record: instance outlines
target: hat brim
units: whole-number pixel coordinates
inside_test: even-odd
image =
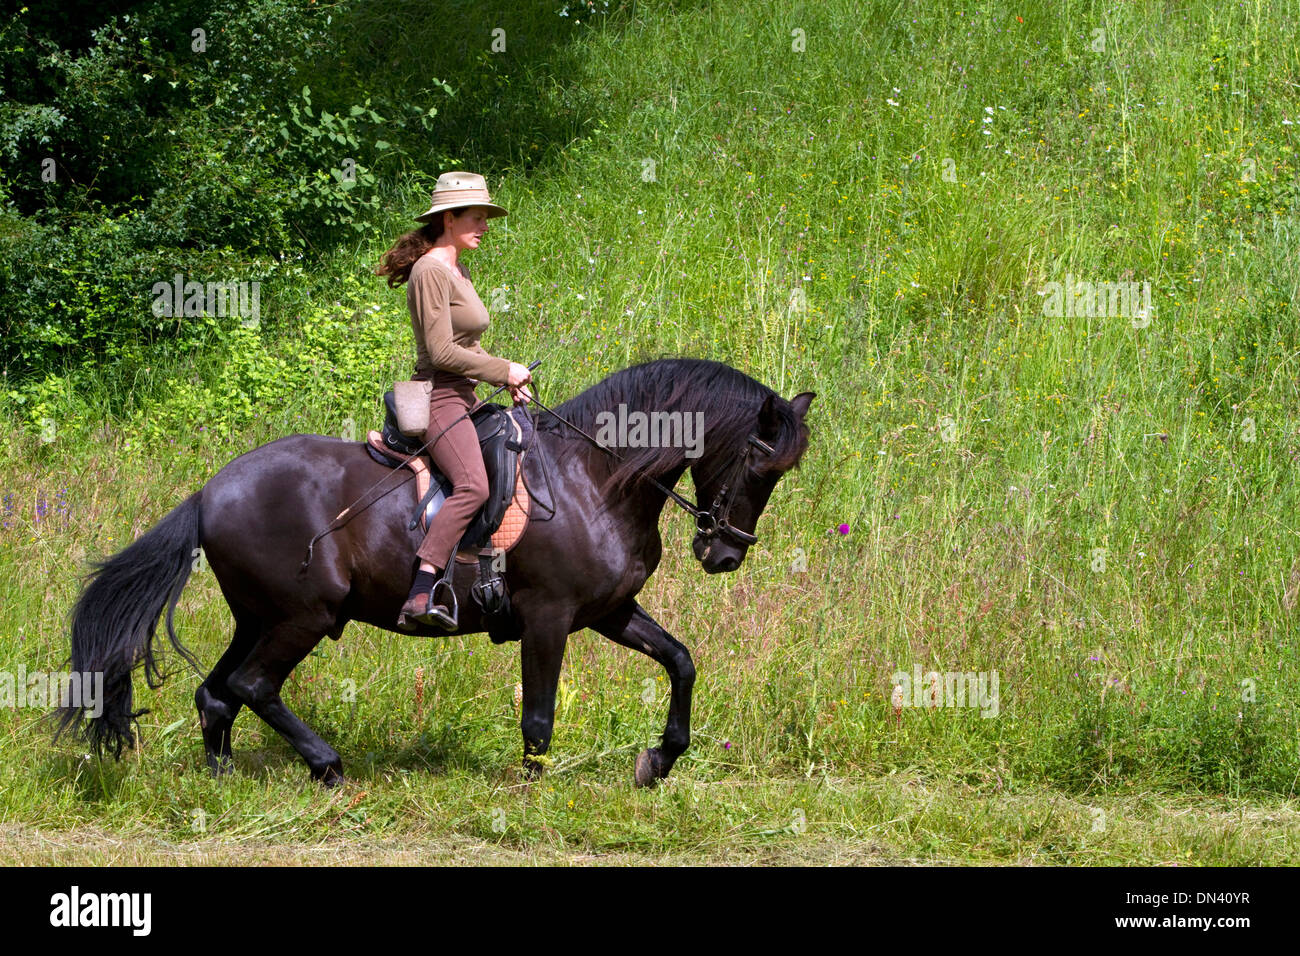
[[[415,221],[427,223],[444,211],[481,206],[488,210],[487,218],[497,218],[507,216],[507,212],[503,207],[489,202],[479,201],[435,205],[429,210],[419,216],[415,217]]]

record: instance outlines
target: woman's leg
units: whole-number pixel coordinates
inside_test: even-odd
[[[460,418],[476,401],[471,386],[467,384],[456,388],[435,388],[430,399],[430,422],[425,437],[436,441],[428,450],[436,468],[452,482],[453,492],[435,515],[417,552],[420,559],[419,573],[403,610],[403,617],[422,616],[428,607],[429,593],[437,573],[454,559],[455,549],[473,517],[488,499],[488,482],[475,428],[468,417]]]
[[[422,560],[443,569],[454,557],[454,550],[475,515],[487,500],[489,492],[488,480],[474,424],[466,416],[447,429],[429,450],[434,466],[452,482],[453,492],[435,515],[417,553]],[[436,435],[451,422],[466,411],[470,405],[460,401],[445,401],[432,411],[428,435]]]

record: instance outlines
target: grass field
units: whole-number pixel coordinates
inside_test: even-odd
[[[494,319],[484,347],[519,362],[541,358],[541,398],[551,405],[638,359],[682,354],[727,361],[787,396],[813,389],[810,452],[776,489],[742,569],[710,578],[691,559],[687,518],[664,511],[665,558],[640,603],[693,652],[698,670],[691,748],[658,790],[632,788],[632,758],[662,730],[668,683],[656,664],[585,631],[570,638],[547,776],[524,782],[515,695],[519,652],[478,637],[423,641],[354,624],[298,667],[285,701],[342,754],[350,782],[334,792],[316,786],[288,746],[249,712],[235,724],[236,775],[217,783],[206,774],[192,696],[199,677],[179,668],[158,692],[137,681],[143,748],[117,764],[89,759],[75,742],[52,746],[35,708],[0,708],[0,860],[18,862],[250,863],[254,862],[1294,864],[1300,860],[1299,594],[1300,346],[1298,342],[1300,57],[1296,3],[826,3],[665,4],[513,14],[508,5],[475,7],[481,35],[504,23],[511,56],[447,52],[434,71],[497,70],[502,96],[463,168],[493,167],[493,198],[511,211],[468,261]],[[123,548],[241,451],[293,431],[345,434],[375,426],[381,392],[411,367],[404,294],[387,290],[368,271],[428,197],[412,183],[389,183],[391,221],[264,296],[267,330],[232,329],[201,362],[176,360],[82,393],[50,392],[38,414],[3,397],[0,660],[31,672],[61,669],[83,561]],[[998,675],[996,717],[987,708],[890,706],[897,671]],[[177,616],[181,637],[209,668],[229,641],[232,622],[210,573],[192,576]],[[1051,308],[1049,283],[1147,284],[1151,307]],[[434,26],[418,19],[385,49],[394,90],[408,83]],[[339,55],[380,57],[365,42],[417,4],[398,2],[347,23]]]

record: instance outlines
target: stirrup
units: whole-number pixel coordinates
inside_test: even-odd
[[[435,583],[430,592],[426,611],[414,616],[415,621],[425,624],[434,624],[448,631],[455,631],[458,627],[458,599],[445,573]],[[435,596],[438,592],[439,587],[445,587],[450,597],[450,601],[445,605],[434,603]]]

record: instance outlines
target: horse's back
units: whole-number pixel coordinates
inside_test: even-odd
[[[383,468],[367,456],[362,443],[325,436],[308,434],[295,434],[278,439],[248,451],[226,464],[203,488],[204,513],[221,513],[227,509],[242,511],[251,506],[282,507],[288,497],[298,511],[308,499],[315,501],[333,500],[342,494],[351,477],[361,471],[372,472]]]
[[[312,579],[322,572],[342,585],[346,573],[349,524],[333,520],[389,470],[369,458],[362,444],[320,435],[295,434],[262,445],[229,462],[203,487],[201,505],[203,546],[220,577],[262,581],[271,592],[306,583],[296,575],[312,539],[335,523],[340,529],[322,536],[313,546]]]

